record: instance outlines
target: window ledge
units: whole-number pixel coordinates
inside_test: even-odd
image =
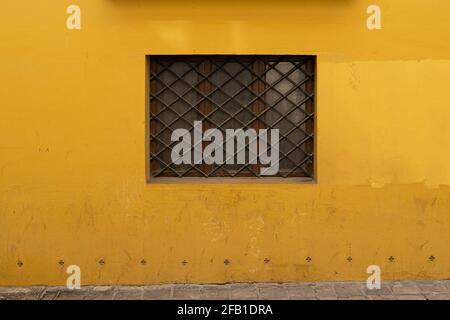
[[[148,184],[216,184],[314,184],[317,182],[313,179],[308,177],[292,177],[288,178],[274,177],[266,177],[262,178],[256,177],[237,177],[233,178],[229,177],[210,177],[206,178],[200,177],[181,177],[183,178],[175,177],[151,177],[147,181]]]

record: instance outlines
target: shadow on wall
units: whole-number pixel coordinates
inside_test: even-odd
[[[207,6],[228,6],[231,4],[241,4],[245,3],[257,5],[259,7],[263,5],[276,5],[278,6],[284,4],[306,5],[319,6],[323,5],[332,6],[337,6],[346,5],[355,2],[355,0],[211,0],[192,0],[188,2],[184,0],[104,0],[106,1],[121,6],[141,6],[159,4],[163,4],[167,6],[174,4],[184,6],[192,7],[192,3],[201,4]]]
[[[112,4],[115,9],[121,10],[117,14],[133,14],[136,18],[140,18],[160,20],[212,20],[216,19],[223,20],[252,20],[256,19],[265,21],[269,18],[273,20],[303,21],[322,19],[338,19],[344,15],[342,13],[349,9],[349,6],[362,5],[355,0],[211,0],[194,0],[190,1],[180,0],[103,0],[103,4],[108,5]],[[240,10],[235,10],[237,6]],[[170,19],[166,18],[170,15]]]

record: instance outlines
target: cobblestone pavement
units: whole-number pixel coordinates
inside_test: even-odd
[[[209,299],[220,300],[234,299],[263,300],[267,299],[316,300],[450,300],[450,280],[445,281],[383,281],[381,290],[368,290],[363,282],[325,282],[303,283],[284,283],[276,284],[268,283],[246,284],[204,285],[165,285],[143,286],[89,286],[83,287],[79,290],[69,290],[63,287],[0,287],[0,300],[124,300],[193,299]]]

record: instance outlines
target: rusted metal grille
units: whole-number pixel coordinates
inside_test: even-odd
[[[171,153],[177,142],[170,139],[173,131],[181,128],[193,133],[194,121],[202,121],[204,131],[215,127],[225,134],[226,129],[279,129],[279,168],[277,174],[270,176],[285,177],[313,177],[314,143],[315,56],[278,56],[204,55],[180,56],[150,56],[150,172],[152,177],[270,177],[260,174],[261,163],[219,164],[192,163],[174,164],[171,160]],[[250,153],[248,140],[244,150]],[[203,141],[201,149],[205,149],[208,143]],[[236,158],[236,153],[230,156]]]

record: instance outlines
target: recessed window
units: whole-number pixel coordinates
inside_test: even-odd
[[[314,144],[315,56],[211,55],[178,56],[150,56],[150,173],[152,177],[258,177],[262,179],[270,177],[314,177]]]

